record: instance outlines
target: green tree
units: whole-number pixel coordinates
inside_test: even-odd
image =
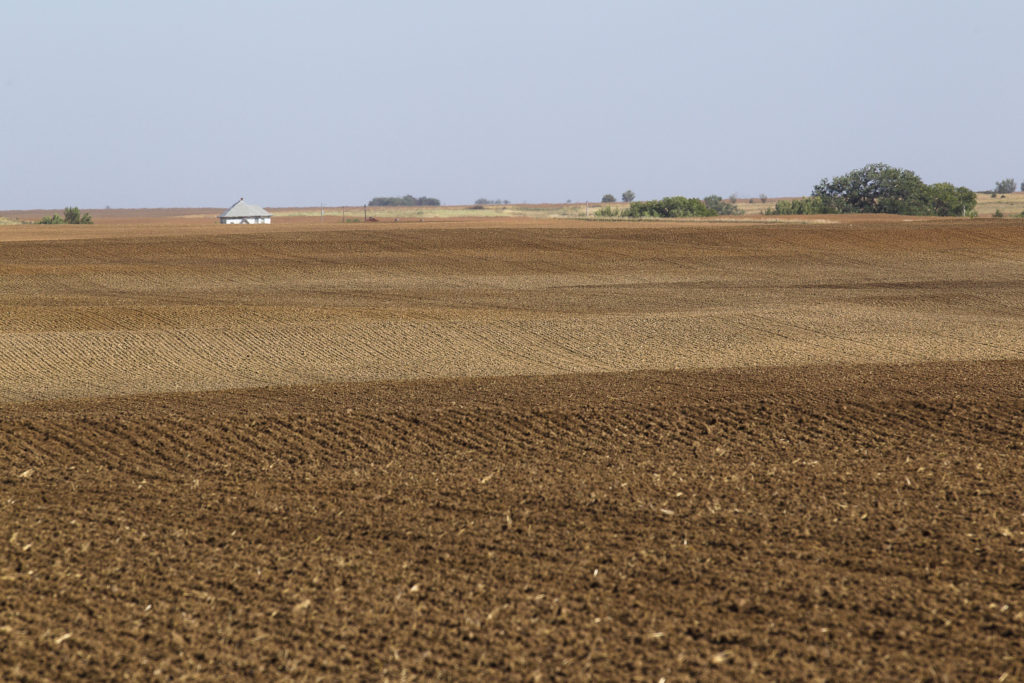
[[[977,196],[975,192],[965,187],[956,187],[949,183],[937,183],[929,186],[931,214],[942,216],[963,216],[970,215],[975,209],[977,202]]]
[[[702,200],[706,207],[718,215],[736,215],[742,213],[734,201],[725,201],[721,196],[715,195],[709,195]]]
[[[802,200],[779,201],[773,213],[883,213],[950,216],[971,215],[977,202],[976,193],[965,187],[955,187],[949,183],[925,184],[915,172],[880,164],[871,164],[844,175],[821,181],[814,189],[810,197]]]
[[[998,194],[1002,194],[1013,193],[1017,187],[1015,179],[1011,178],[1007,178],[996,182],[994,192]]]
[[[626,190],[628,191],[623,192],[621,196],[623,202],[629,203],[633,201],[636,197],[635,193],[631,190]]]
[[[821,198],[825,213],[885,213],[923,215],[930,213],[928,186],[912,171],[892,167],[885,164],[876,163],[828,180],[823,179],[813,190],[812,196]]]
[[[601,202],[604,203],[614,203],[615,201],[615,197],[611,194],[606,194],[602,197]]]

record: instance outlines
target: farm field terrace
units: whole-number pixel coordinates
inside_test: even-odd
[[[194,213],[113,213],[93,226],[0,226],[0,671],[8,678],[128,677],[461,678],[736,679],[1021,678],[1024,643],[1024,424],[1023,227],[1014,221],[839,217],[808,221],[597,222],[509,218],[351,226],[296,215],[267,226],[219,226]]]

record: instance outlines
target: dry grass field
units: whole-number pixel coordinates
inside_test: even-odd
[[[258,679],[941,680],[1021,680],[1024,673],[1024,225],[1019,221],[875,217],[626,223],[505,216],[349,224],[294,212],[267,226],[219,226],[210,210],[95,213],[95,226],[0,225],[0,679]]]
[[[987,193],[979,193],[977,211],[980,216],[985,217],[992,216],[996,211],[1000,211],[1004,218],[1015,218],[1019,220],[1024,211],[1024,192],[1015,192],[1017,193],[1001,194],[994,197]]]

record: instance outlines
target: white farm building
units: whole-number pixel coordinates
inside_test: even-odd
[[[245,202],[244,197],[219,216],[221,224],[267,224],[271,223],[271,214],[262,208]]]

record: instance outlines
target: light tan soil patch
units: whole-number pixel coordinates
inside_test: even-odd
[[[306,232],[160,237],[6,243],[0,267],[0,401],[10,401],[357,381],[578,372],[778,366],[809,364],[1020,358],[1024,352],[1022,333],[1024,230],[995,221],[919,221],[907,224],[869,221],[835,226],[759,225],[562,224],[557,228],[497,224]]]

